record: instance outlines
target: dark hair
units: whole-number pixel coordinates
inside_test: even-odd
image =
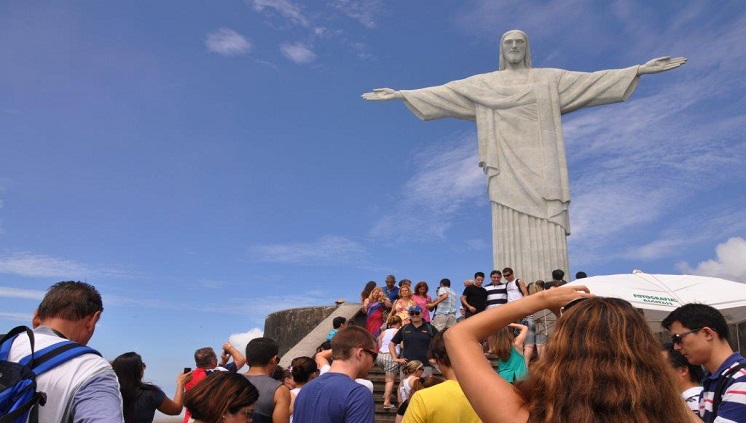
[[[514,273],[513,269],[509,267],[505,267],[502,271],[502,273],[510,272],[508,273],[513,274],[514,274]]]
[[[218,360],[215,351],[210,347],[205,347],[197,350],[194,352],[195,365],[200,368],[207,368],[213,366],[213,360]]]
[[[576,279],[582,279],[587,277],[587,276],[586,272],[582,271],[580,271],[576,273]]]
[[[276,365],[270,377],[273,379],[280,381],[282,381],[284,377],[285,370],[282,366],[278,365]]]
[[[279,346],[277,342],[270,338],[266,337],[259,337],[251,340],[247,345],[245,351],[246,352],[245,356],[250,367],[251,366],[265,366],[269,364],[273,357],[277,356],[279,352]]]
[[[356,326],[348,326],[336,332],[338,333],[331,340],[332,357],[335,359],[349,359],[352,355],[352,349],[357,348],[376,349],[376,340],[370,332],[363,328]]]
[[[64,281],[53,284],[47,291],[38,308],[38,317],[43,320],[49,318],[58,318],[70,321],[78,321],[97,312],[102,312],[103,308],[101,296],[94,286],[84,282],[74,281]]]
[[[565,274],[566,273],[562,270],[560,269],[556,269],[552,271],[552,276],[553,280],[562,280]]]
[[[396,279],[394,275],[387,275],[385,279],[386,282],[388,280],[391,279],[396,283]]]
[[[451,285],[451,283],[450,279],[446,278],[442,278],[440,282],[443,286],[448,287],[452,286]]]
[[[481,276],[484,280],[485,274],[483,272],[479,271],[474,274],[474,278],[476,279],[476,278]]]
[[[678,351],[675,350],[672,343],[668,342],[663,344],[662,350],[667,352],[668,361],[674,369],[680,369],[684,368],[688,369],[689,378],[691,382],[700,383],[705,378],[704,372],[701,366],[692,364]]]
[[[189,410],[194,419],[207,423],[219,423],[226,412],[236,414],[240,409],[254,404],[259,396],[258,391],[248,379],[241,374],[229,372],[213,372],[184,394],[184,404]]]
[[[297,357],[292,360],[290,369],[294,382],[302,384],[308,382],[313,374],[318,371],[317,365],[312,358],[305,356]]]
[[[408,279],[403,279],[398,282],[398,286],[400,287],[406,284],[407,284],[411,285],[411,281]]]
[[[119,382],[119,387],[123,400],[123,410],[125,423],[132,422],[137,397],[144,391],[159,390],[156,386],[142,382],[144,366],[140,355],[134,352],[127,352],[114,359],[112,366]]]
[[[501,276],[502,276],[500,271],[496,270],[494,270],[490,272],[490,277],[491,277],[496,274],[500,275]]]
[[[728,341],[729,337],[727,324],[725,318],[718,310],[711,306],[697,303],[689,303],[677,308],[668,315],[661,323],[662,327],[669,330],[671,325],[677,321],[684,327],[691,330],[707,327],[716,332],[722,340]]]
[[[366,284],[360,295],[361,297],[361,302],[365,300],[369,296],[371,292],[377,285],[375,281],[370,281],[366,283]]]
[[[348,320],[344,317],[340,316],[336,317],[335,317],[332,322],[333,326],[334,329],[338,329]]]
[[[431,340],[429,345],[428,354],[428,359],[432,359],[439,363],[448,367],[451,367],[451,363],[446,350],[443,335],[448,329],[448,328],[435,334]]]
[[[429,289],[428,284],[424,281],[420,281],[415,285],[413,295],[418,295],[418,292],[421,287],[424,287],[425,289],[425,295],[426,295]]]

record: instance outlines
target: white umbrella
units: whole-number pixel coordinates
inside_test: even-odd
[[[675,308],[688,303],[700,303],[713,306],[721,312],[729,324],[736,324],[746,321],[746,284],[718,278],[690,275],[647,274],[636,270],[631,274],[596,276],[574,281],[567,285],[586,285],[594,295],[620,298],[630,302],[635,307],[642,310],[653,331],[661,331],[660,322]]]

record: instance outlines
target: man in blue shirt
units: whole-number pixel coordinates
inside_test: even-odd
[[[746,422],[746,368],[746,360],[739,353],[735,353],[728,342],[728,328],[724,317],[716,308],[703,304],[686,304],[673,311],[660,324],[671,333],[675,351],[679,351],[691,364],[703,366],[709,373],[702,382],[703,389],[699,402],[699,415],[706,422],[724,423],[737,422]]]
[[[338,331],[331,341],[333,363],[329,371],[307,383],[299,393],[294,404],[293,423],[373,423],[375,418],[373,396],[370,390],[354,380],[358,378],[366,378],[369,371],[375,363],[377,355],[376,339],[366,329],[356,326],[348,326]]]
[[[385,280],[385,284],[383,288],[382,288],[384,292],[388,297],[391,302],[392,303],[398,299],[399,293],[399,287],[396,286],[396,280],[394,275],[388,275]]]

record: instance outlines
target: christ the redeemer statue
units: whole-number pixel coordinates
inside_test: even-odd
[[[665,57],[627,68],[586,73],[547,68],[532,68],[529,41],[524,31],[512,30],[503,35],[500,45],[499,71],[477,75],[438,86],[413,90],[397,90],[382,88],[361,95],[366,100],[382,101],[400,99],[421,120],[430,120],[448,117],[476,121],[479,150],[479,163],[488,177],[488,193],[492,204],[493,258],[495,268],[510,267],[524,280],[546,279],[553,269],[561,269],[569,273],[566,238],[570,233],[568,210],[570,200],[565,145],[563,138],[561,116],[582,108],[625,101],[637,87],[639,75],[663,72],[683,65],[687,59]]]

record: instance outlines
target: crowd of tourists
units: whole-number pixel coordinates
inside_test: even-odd
[[[375,396],[383,395],[379,411],[396,413],[396,422],[718,422],[746,422],[746,360],[731,348],[726,320],[718,310],[703,304],[686,304],[672,311],[661,323],[671,334],[670,343],[661,345],[641,313],[622,299],[595,296],[580,284],[565,286],[563,271],[554,271],[550,282],[524,283],[508,268],[491,272],[488,286],[481,271],[465,282],[461,295],[456,294],[449,279],[441,280],[433,298],[425,281],[414,284],[388,275],[383,285],[369,284],[361,295],[365,328],[336,317],[328,337],[313,357],[294,357],[287,370],[279,366],[279,345],[266,336],[251,340],[242,352],[226,341],[218,355],[210,346],[194,352],[195,369],[187,368],[176,377],[177,387],[172,399],[156,386],[143,382],[146,366],[139,354],[129,351],[109,362],[87,346],[104,308],[97,288],[82,282],[60,282],[49,288],[32,319],[33,330],[12,330],[0,345],[0,370],[5,371],[15,365],[32,367],[63,350],[81,351],[35,376],[36,390],[46,394],[38,406],[9,412],[19,404],[6,404],[10,374],[0,374],[0,421],[27,422],[26,414],[39,423],[80,422],[152,422],[156,410],[168,415],[178,415],[186,408],[184,423],[251,422],[298,423],[375,422]],[[367,373],[377,364],[386,373],[384,394],[375,393]],[[496,358],[497,372],[489,358]],[[26,359],[34,349],[39,354]]]

